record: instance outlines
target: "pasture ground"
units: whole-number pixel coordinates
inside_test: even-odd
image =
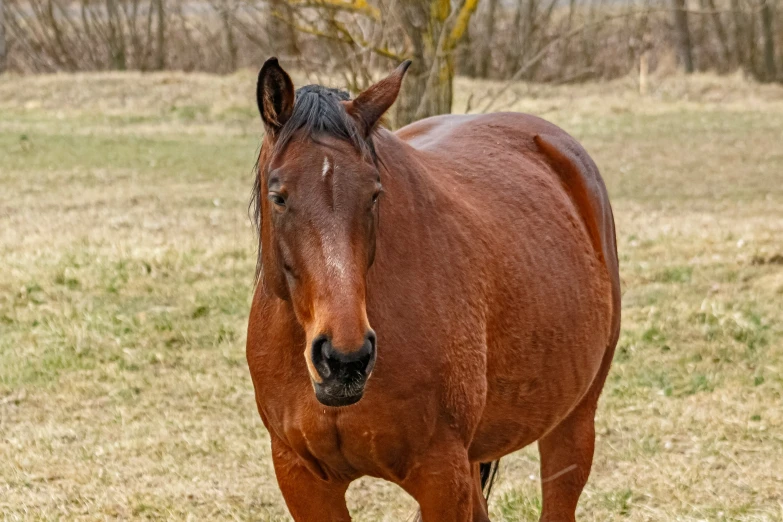
[[[6,520],[174,519],[179,520],[287,520],[270,461],[267,436],[257,415],[244,355],[244,336],[255,263],[254,236],[246,212],[261,127],[253,106],[254,74],[247,72],[232,76],[111,74],[0,78],[0,515]],[[516,85],[497,106],[535,113],[556,122],[581,140],[597,161],[612,195],[618,230],[624,292],[623,334],[598,413],[596,463],[580,504],[580,520],[679,521],[713,520],[766,521],[783,519],[783,88],[752,85],[734,76],[656,79],[649,97],[638,97],[632,79],[580,86]],[[540,509],[537,452],[531,447],[505,459],[490,505],[494,521],[535,520]],[[376,480],[362,480],[348,492],[356,521],[406,520],[415,506],[398,488]],[[498,84],[458,81],[456,111],[475,106]]]

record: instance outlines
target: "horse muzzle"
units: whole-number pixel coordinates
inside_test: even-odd
[[[318,336],[311,345],[311,358],[312,364],[320,380],[312,379],[317,400],[322,404],[335,407],[352,405],[359,401],[363,396],[365,385],[371,373],[376,361],[376,337],[374,331],[370,330],[365,334],[363,344],[358,348],[351,351],[334,347],[330,338],[324,335]]]

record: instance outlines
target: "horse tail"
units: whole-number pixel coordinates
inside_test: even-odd
[[[500,460],[493,461],[480,464],[480,472],[481,486],[485,499],[488,501],[495,480],[498,472]]]
[[[481,486],[485,499],[488,501],[495,480],[498,472],[500,459],[490,462],[480,463],[479,473],[480,475]],[[421,511],[417,510],[411,522],[422,522]]]
[[[595,251],[604,263],[612,262],[607,258],[612,256],[613,238],[602,232],[612,229],[610,209],[605,187],[595,164],[580,145],[568,135],[559,135],[555,136],[538,134],[533,139],[535,143],[548,159],[554,169],[580,217],[585,227]]]

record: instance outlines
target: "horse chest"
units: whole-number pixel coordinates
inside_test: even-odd
[[[325,472],[344,476],[363,475],[379,476],[392,480],[400,478],[405,469],[398,456],[406,451],[406,437],[399,428],[391,424],[375,425],[360,416],[327,410],[315,408],[306,415],[298,415],[295,421],[287,423],[283,430],[285,441],[304,460],[315,460]]]

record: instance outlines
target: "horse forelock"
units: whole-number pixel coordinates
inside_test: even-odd
[[[373,157],[372,141],[363,137],[355,121],[346,111],[342,103],[350,100],[349,94],[344,91],[317,85],[308,85],[300,88],[296,91],[294,108],[291,116],[277,134],[272,151],[272,157],[282,153],[288,144],[295,138],[316,140],[320,137],[327,136],[350,142],[359,153],[366,157]]]

